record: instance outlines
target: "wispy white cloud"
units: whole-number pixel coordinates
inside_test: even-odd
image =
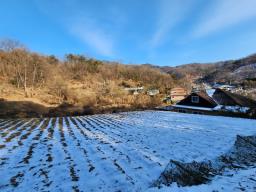
[[[194,0],[184,2],[180,3],[182,2],[179,0],[160,0],[158,11],[159,13],[157,18],[156,29],[154,33],[150,42],[151,47],[156,47],[162,44],[173,27],[174,28],[180,22],[184,19],[185,19],[187,15],[192,8],[195,4]]]
[[[90,4],[90,6],[86,3],[82,1],[76,0],[72,1],[66,0],[60,0],[52,1],[48,0],[42,1],[38,0],[34,0],[39,10],[50,18],[56,21],[70,34],[81,41],[84,45],[90,47],[96,54],[108,57],[114,57],[115,52],[116,40],[114,32],[115,26],[118,26],[122,20],[118,18],[117,14],[121,14],[120,12],[114,11],[114,7],[108,3],[104,6],[98,8],[98,14],[93,13],[95,7],[90,7],[98,4]],[[122,15],[118,15],[123,19]],[[56,14],[56,9],[58,11]],[[108,30],[111,28],[112,30]]]
[[[98,52],[98,54],[109,57],[113,57],[114,53],[114,41],[112,36],[105,31],[100,28],[96,25],[95,24],[91,24],[91,22],[87,22],[75,21],[69,28],[70,32],[84,43],[88,45]]]
[[[216,0],[212,5],[211,3],[205,13],[201,16],[201,20],[194,30],[193,35],[195,37],[202,37],[222,30],[236,25],[246,21],[253,18],[256,18],[256,0]]]

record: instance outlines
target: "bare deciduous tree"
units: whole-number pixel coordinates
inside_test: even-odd
[[[4,39],[0,40],[0,50],[8,52],[13,51],[15,49],[23,49],[26,47],[23,44],[16,40],[5,38],[7,39]]]

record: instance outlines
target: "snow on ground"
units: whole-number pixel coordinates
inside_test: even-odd
[[[213,180],[213,181],[208,184],[204,184],[195,186],[182,187],[178,187],[176,183],[174,183],[170,186],[164,186],[160,189],[156,188],[151,188],[146,191],[149,192],[221,192],[219,191],[228,192],[239,192],[243,191],[250,192],[255,192],[256,190],[256,168],[253,168],[248,170],[232,171],[226,172],[225,175],[221,176],[216,176]]]
[[[254,120],[215,116],[208,116],[159,111],[144,111],[115,114],[95,115],[91,116],[42,119],[0,120],[0,191],[143,191],[148,190],[153,192],[159,189],[149,189],[152,182],[157,179],[168,163],[170,159],[186,162],[212,159],[229,150],[233,144],[237,134],[248,135],[256,134],[256,121]],[[190,187],[179,188],[174,184],[168,188],[164,187],[159,191],[210,191],[214,189],[221,191],[231,191],[243,188],[248,191],[255,191],[256,182],[255,178],[256,169],[242,170],[237,173],[217,177],[209,184]]]

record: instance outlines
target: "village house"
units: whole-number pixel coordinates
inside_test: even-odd
[[[162,101],[167,104],[171,104],[172,102],[170,96],[166,96],[165,99],[164,97]]]
[[[204,91],[195,91],[197,92],[193,92],[185,98],[173,106],[173,111],[189,113],[194,113],[203,114],[213,110],[217,105],[217,103]]]
[[[227,84],[215,83],[213,86],[214,89],[220,89],[230,91],[234,90],[236,87],[237,86]]]
[[[154,96],[160,93],[158,89],[151,89],[147,91],[147,94],[151,96]]]
[[[216,89],[212,96],[212,97],[218,104],[218,108],[215,109],[236,112],[245,112],[249,110],[249,109],[256,108],[256,101],[253,100],[244,96],[239,95],[222,89]]]
[[[138,95],[140,92],[141,94],[144,90],[144,87],[133,87],[129,88],[125,88],[123,89],[131,94],[136,95]]]
[[[172,102],[174,103],[179,101],[185,98],[187,94],[187,93],[185,89],[180,87],[176,87],[176,88],[171,89],[170,93],[170,97],[171,101]]]
[[[248,110],[256,108],[256,101],[240,95],[232,93],[226,90],[220,89],[219,88],[214,91],[214,93],[209,95],[206,91],[195,91],[179,102],[175,105],[174,105],[172,109],[173,111],[189,113],[193,113],[208,114],[214,112],[220,111],[229,112],[233,112],[246,113]]]

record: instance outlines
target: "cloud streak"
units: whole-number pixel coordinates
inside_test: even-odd
[[[192,8],[195,3],[193,0],[183,3],[182,4],[180,0],[161,0],[159,5],[158,10],[159,13],[157,18],[156,29],[154,33],[150,42],[151,47],[155,48],[161,45],[165,40],[168,34],[171,30],[173,28],[177,25],[184,19],[186,18],[186,16]]]
[[[197,25],[195,30],[193,36],[198,37],[203,37],[222,30],[236,25],[256,17],[256,1],[254,0],[218,0],[213,2],[215,3],[210,5],[206,11],[206,13],[201,15],[201,22]]]
[[[53,2],[48,0],[43,1],[35,0],[35,2],[40,11],[52,19],[58,22],[69,34],[78,39],[86,46],[88,46],[97,54],[108,57],[114,57],[115,49],[115,40],[113,32],[114,30],[109,30],[109,28],[113,28],[118,24],[115,22],[121,22],[115,18],[117,18],[116,14],[119,13],[114,12],[111,5],[107,4],[98,8],[99,14],[95,15],[93,12],[94,8],[90,6],[96,6],[97,4],[93,5],[89,4],[76,0],[72,1],[64,0],[63,1],[57,0]],[[59,10],[57,15],[55,10]]]
[[[93,22],[82,22],[81,21],[73,23],[69,30],[70,30],[71,34],[75,35],[78,38],[84,43],[88,45],[98,52],[98,54],[109,57],[113,57],[114,53],[114,43],[113,39],[110,34],[107,33],[96,25],[94,24],[90,24]]]

